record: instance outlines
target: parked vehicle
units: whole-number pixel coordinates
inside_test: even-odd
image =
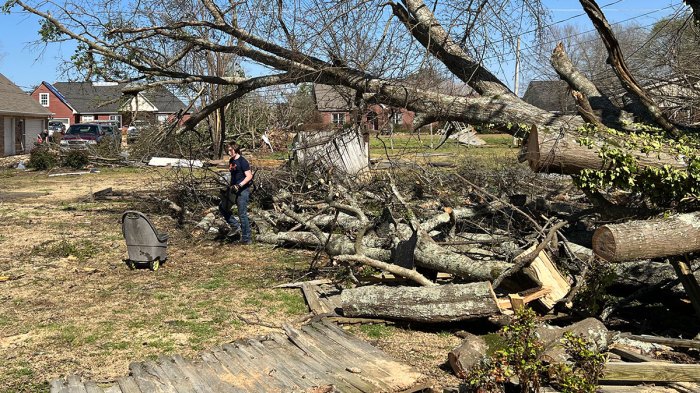
[[[62,148],[68,150],[85,150],[96,146],[100,143],[113,143],[116,147],[120,146],[120,134],[112,125],[88,123],[76,124],[70,126],[59,143]]]
[[[48,128],[49,136],[52,136],[54,132],[64,133],[66,130],[66,126],[63,122],[57,121],[49,121],[48,124]]]
[[[143,128],[147,127],[149,125],[145,121],[135,120],[127,129],[127,143],[130,144],[137,140]]]

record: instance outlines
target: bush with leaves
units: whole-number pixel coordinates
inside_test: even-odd
[[[57,153],[49,148],[47,144],[36,146],[30,153],[30,158],[28,164],[29,167],[34,168],[39,170],[43,170],[50,169],[56,166],[58,162],[58,157]]]
[[[562,340],[562,345],[571,359],[571,363],[561,363],[552,365],[550,369],[550,374],[553,385],[563,393],[595,393],[598,381],[604,370],[605,364],[607,360],[607,356],[599,351],[595,343],[580,335],[576,335],[570,332],[566,332]]]
[[[84,168],[89,162],[89,157],[87,151],[75,150],[70,150],[63,159],[63,165],[71,168],[78,169]]]
[[[542,382],[542,377],[546,369],[541,358],[543,347],[537,336],[536,331],[538,320],[536,313],[528,308],[522,308],[516,312],[512,323],[500,331],[504,341],[504,347],[494,352],[490,359],[486,360],[472,370],[465,380],[472,391],[481,393],[490,392],[505,392],[505,383],[512,377],[516,377],[522,393],[533,393],[538,391]]]

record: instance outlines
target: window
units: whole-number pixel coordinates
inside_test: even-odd
[[[81,115],[80,120],[81,118],[81,123],[90,122],[94,121],[95,120],[94,115]]]
[[[157,120],[159,123],[163,123],[167,121],[169,116],[166,114],[158,114],[157,116]]]
[[[391,122],[396,125],[402,125],[403,123],[403,114],[400,112],[396,112],[392,114],[391,118]]]
[[[47,93],[40,93],[39,96],[39,100],[41,105],[45,107],[48,107],[49,105],[49,94]]]
[[[115,122],[117,128],[121,127],[121,123],[122,119],[121,115],[111,115],[110,114],[109,119],[111,122]]]
[[[345,122],[345,113],[332,113],[332,123],[338,125],[343,125]]]

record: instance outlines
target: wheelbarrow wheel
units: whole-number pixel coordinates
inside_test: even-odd
[[[135,269],[135,265],[134,261],[128,260],[126,262],[127,267],[131,270],[133,270]]]
[[[156,259],[149,262],[149,266],[150,270],[155,271],[156,271],[159,269],[160,265],[160,261],[157,259]]]

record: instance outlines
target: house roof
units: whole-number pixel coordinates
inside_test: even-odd
[[[341,86],[335,86],[319,84],[314,84],[314,96],[318,111],[347,111],[354,107],[354,90]]]
[[[564,81],[556,80],[554,81],[531,81],[523,97],[524,101],[541,109],[552,112],[567,113],[576,113],[576,107],[575,100],[568,91],[568,84]]]
[[[57,82],[52,85],[65,99],[66,102],[79,113],[118,113],[123,104],[132,98],[131,96],[123,95],[122,91],[127,84],[83,82]],[[142,92],[141,95],[157,108],[157,112],[170,113],[174,113],[185,108],[184,103],[171,92],[166,89],[161,87]]]
[[[29,95],[24,92],[16,85],[0,73],[0,114],[19,115],[24,115],[46,117],[50,116],[51,112],[46,108],[42,106]]]

